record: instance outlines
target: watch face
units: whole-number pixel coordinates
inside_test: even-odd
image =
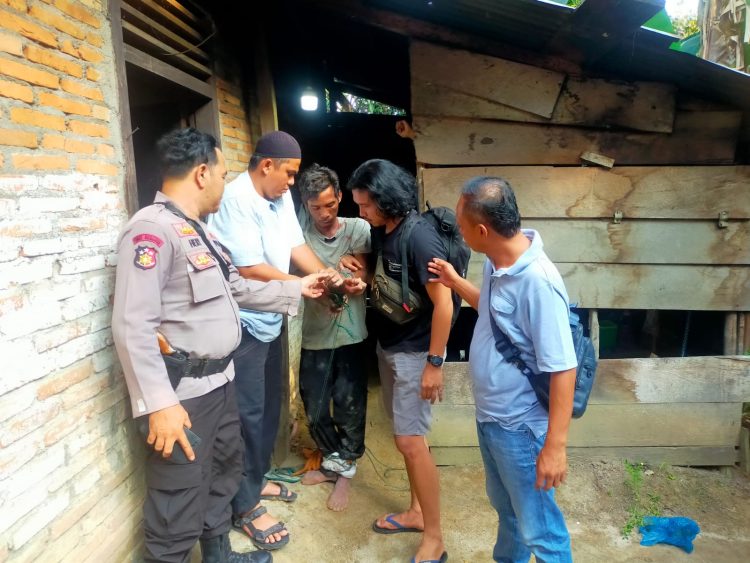
[[[432,355],[428,357],[429,364],[430,363],[436,367],[440,367],[443,363],[443,358],[439,356],[433,355]]]

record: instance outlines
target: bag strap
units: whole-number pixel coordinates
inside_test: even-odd
[[[415,223],[411,218],[413,214],[411,211],[403,220],[404,222],[401,233],[400,238],[401,270],[401,290],[402,306],[407,313],[411,313],[411,309],[408,304],[409,291],[408,268],[408,243]]]
[[[523,375],[529,378],[535,377],[536,375],[521,358],[520,350],[511,342],[507,335],[498,325],[494,317],[491,305],[491,301],[488,294],[488,310],[490,322],[494,337],[496,350],[502,355],[505,360],[519,369]]]
[[[218,252],[210,242],[205,232],[198,221],[196,221],[188,217],[170,201],[163,202],[158,202],[171,212],[184,220],[193,227],[219,265],[225,279],[225,280],[229,281],[229,268],[223,256]]]

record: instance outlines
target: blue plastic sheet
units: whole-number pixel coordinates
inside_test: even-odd
[[[644,517],[644,524],[639,529],[643,537],[640,543],[645,546],[650,546],[659,543],[664,543],[679,547],[688,553],[693,552],[693,541],[698,533],[700,532],[700,528],[696,522],[689,518],[685,517]]]

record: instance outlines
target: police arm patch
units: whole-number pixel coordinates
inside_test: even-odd
[[[155,235],[148,233],[144,233],[135,236],[132,240],[133,244],[137,244],[141,242],[150,242],[154,244],[158,247],[160,247],[164,244],[162,239]]]
[[[157,264],[157,260],[158,250],[152,247],[144,245],[139,245],[135,250],[134,265],[143,270],[148,270],[154,268]]]

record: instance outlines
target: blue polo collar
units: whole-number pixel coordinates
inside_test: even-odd
[[[531,244],[527,250],[518,258],[514,264],[506,268],[495,268],[490,261],[492,269],[491,276],[498,277],[505,275],[514,276],[521,273],[543,253],[543,244],[542,239],[539,233],[532,229],[522,229],[521,232],[530,240]]]

